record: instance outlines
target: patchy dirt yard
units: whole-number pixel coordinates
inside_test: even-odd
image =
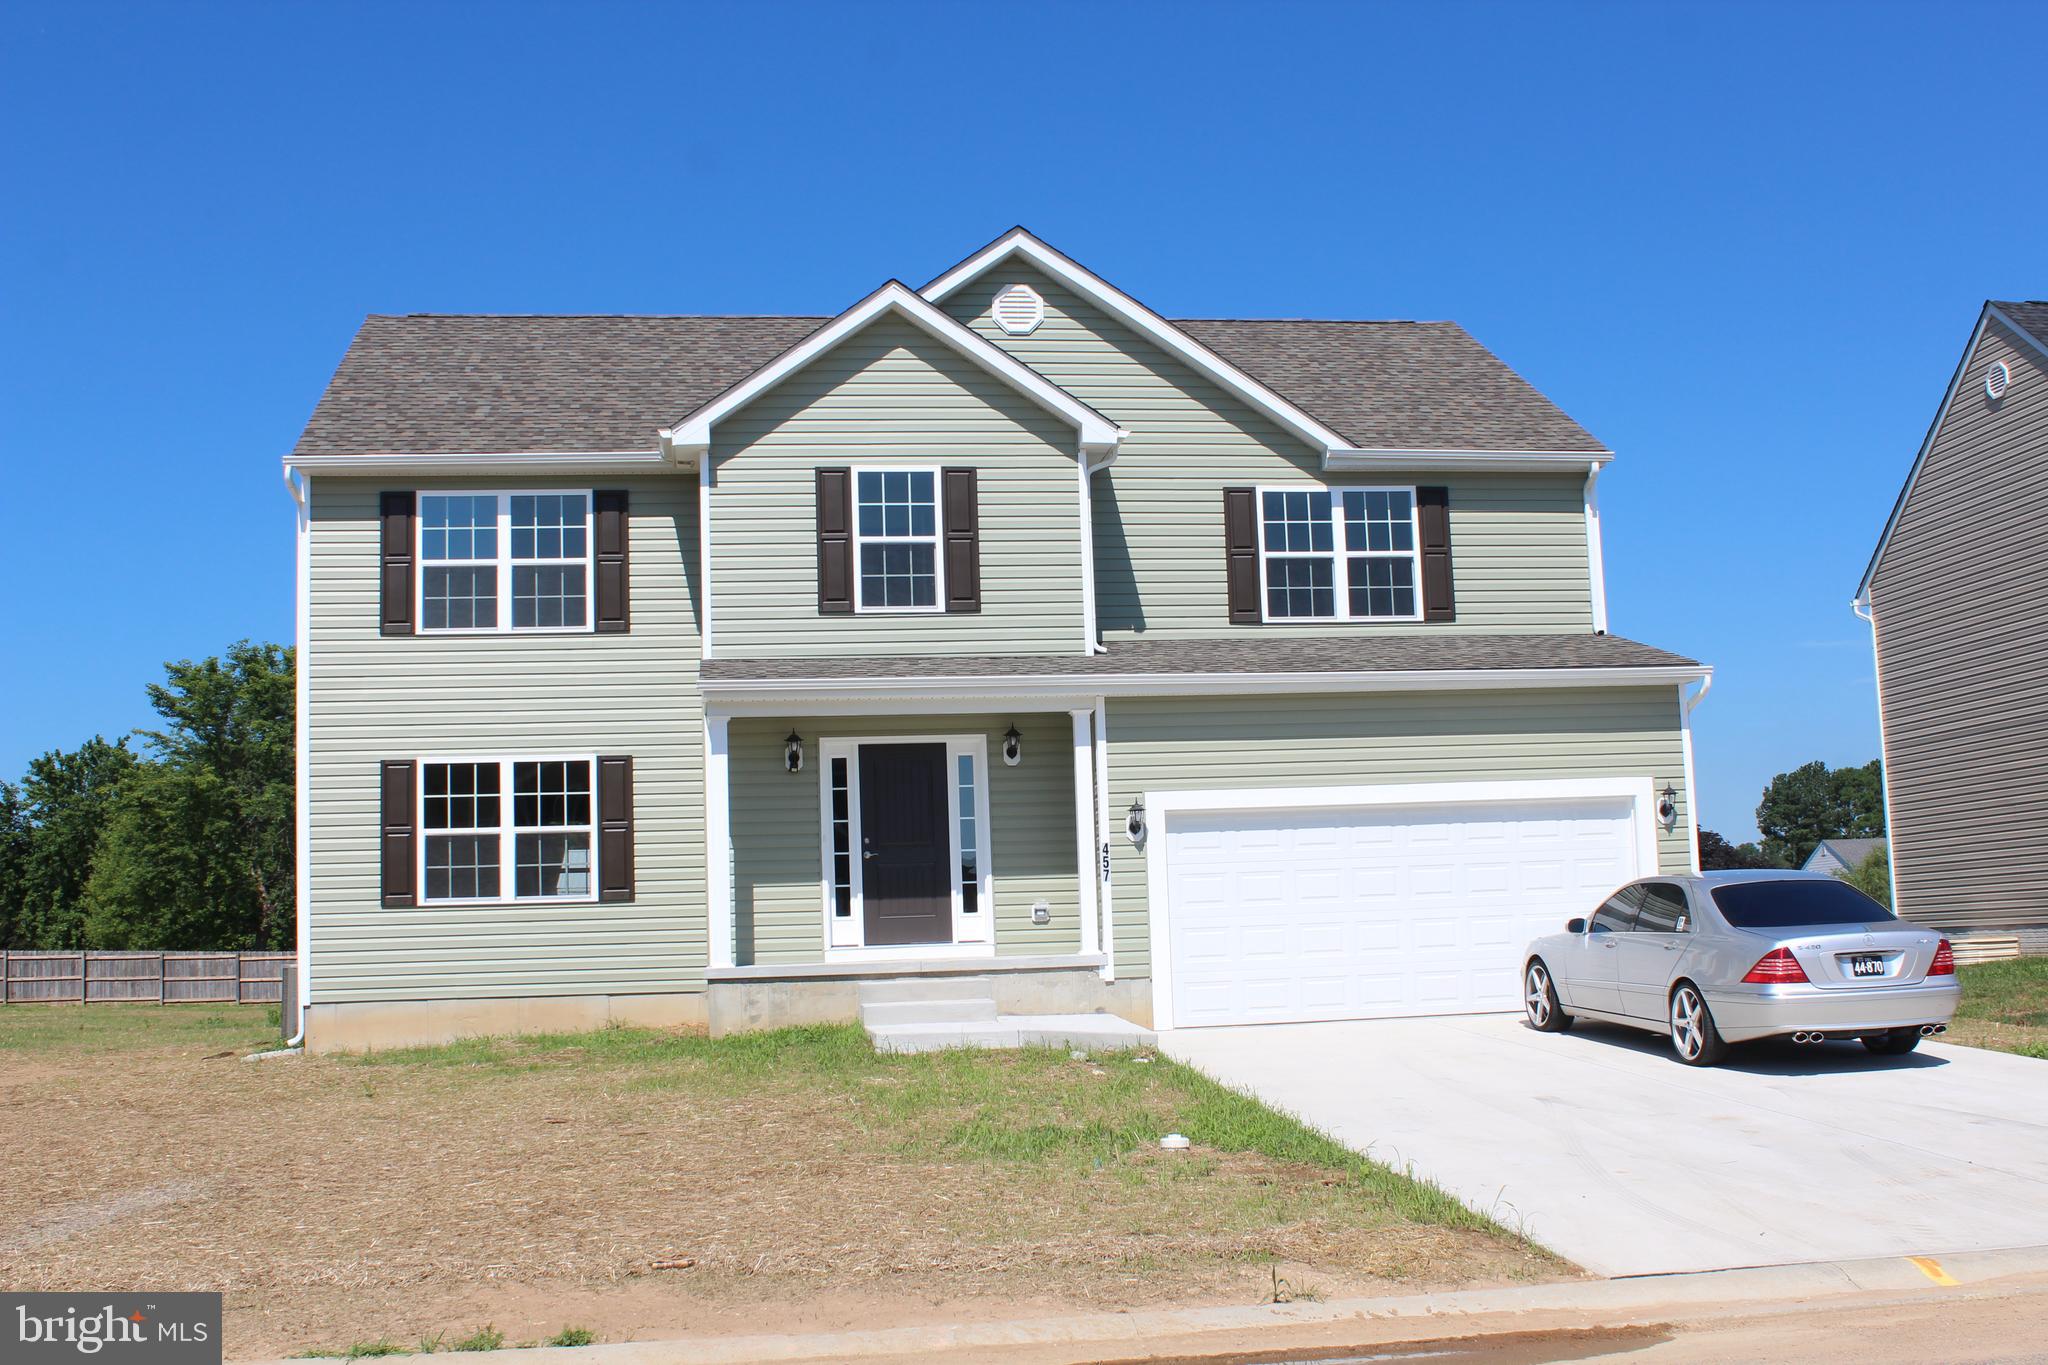
[[[240,1059],[275,1036],[258,1008],[9,1007],[0,1016],[0,1281],[15,1289],[205,1289],[226,1293],[228,1355],[241,1358],[373,1343],[454,1342],[489,1324],[511,1342],[543,1340],[572,1325],[614,1342],[706,1331],[810,1331],[1170,1303],[1247,1303],[1558,1278],[1574,1270],[1460,1206],[1174,1064],[1146,1053],[1075,1060],[1064,1051],[876,1057],[857,1028],[815,1029],[731,1039],[628,1030],[342,1058]],[[1184,1154],[1157,1150],[1168,1130],[1194,1140]]]

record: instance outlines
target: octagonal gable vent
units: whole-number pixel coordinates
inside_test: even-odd
[[[1984,387],[1987,397],[1995,401],[2001,399],[2006,394],[2011,382],[2011,372],[2009,367],[2004,361],[1995,361],[1987,369],[1984,381]]]
[[[1000,290],[992,303],[992,314],[998,326],[1007,334],[1017,336],[1030,334],[1044,321],[1045,307],[1042,297],[1029,286],[1019,283]]]

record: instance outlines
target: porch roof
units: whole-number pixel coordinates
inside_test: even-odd
[[[1223,685],[1285,679],[1300,684],[1348,685],[1364,676],[1398,682],[1401,675],[1458,676],[1464,685],[1518,685],[1534,674],[1566,674],[1576,682],[1679,681],[1706,676],[1706,667],[1686,657],[1607,634],[1453,634],[1432,632],[1400,635],[1292,636],[1268,630],[1244,637],[1118,640],[1096,655],[836,656],[705,660],[700,675],[707,690],[776,691],[814,685],[861,685],[1007,682],[1048,686],[1107,686],[1109,690],[1148,690],[1147,679],[1156,687],[1205,679]]]

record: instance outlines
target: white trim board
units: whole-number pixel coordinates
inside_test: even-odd
[[[627,452],[501,452],[385,454],[363,455],[317,454],[287,455],[282,462],[287,471],[344,475],[383,476],[401,475],[436,476],[455,474],[470,476],[573,474],[584,476],[603,473],[625,475],[674,473],[674,465],[657,449]]]
[[[1653,781],[1644,776],[1619,778],[1545,779],[1474,782],[1144,791],[1146,827],[1144,850],[1147,878],[1150,959],[1154,1019],[1161,1030],[1173,1027],[1173,982],[1167,837],[1174,814],[1282,810],[1318,811],[1408,807],[1432,809],[1461,806],[1540,805],[1573,801],[1628,800],[1635,834],[1635,868],[1622,882],[1657,873],[1658,853]]]
[[[1323,454],[1326,469],[1386,468],[1419,469],[1481,468],[1512,469],[1559,467],[1612,458],[1611,452],[1478,451],[1456,450],[1415,451],[1359,448],[1262,382],[1255,379],[1163,317],[1019,225],[932,280],[919,292],[926,299],[939,304],[969,283],[1016,257],[1025,261],[1259,411]]]
[[[1039,710],[1066,710],[1091,703],[1095,696],[1216,696],[1548,688],[1650,686],[1696,682],[1713,675],[1709,666],[1692,666],[1518,670],[1423,670],[1375,672],[1045,675],[1033,677],[949,677],[941,675],[871,680],[817,679],[706,680],[699,682],[705,702],[730,715],[785,715],[793,705],[816,711],[842,707],[850,714],[871,714],[1002,701],[1029,705]]]
[[[710,447],[717,422],[751,402],[788,377],[884,315],[900,317],[1076,427],[1081,453],[1113,451],[1123,434],[1116,424],[893,279],[732,387],[658,433],[662,453],[680,465],[696,466]]]

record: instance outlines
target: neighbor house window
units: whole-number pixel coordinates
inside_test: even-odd
[[[593,758],[579,757],[420,763],[424,901],[574,900],[594,895]]]
[[[1312,488],[1259,490],[1261,556],[1265,616],[1268,621],[1313,620],[1420,620],[1418,539],[1415,521],[1415,496],[1413,488],[1326,489]]]
[[[422,493],[419,497],[420,623],[424,632],[580,631],[589,629],[588,601],[591,497],[587,492]]]
[[[940,534],[936,469],[895,470],[858,470],[855,481],[855,531],[858,588],[857,609],[861,611],[941,610]]]

